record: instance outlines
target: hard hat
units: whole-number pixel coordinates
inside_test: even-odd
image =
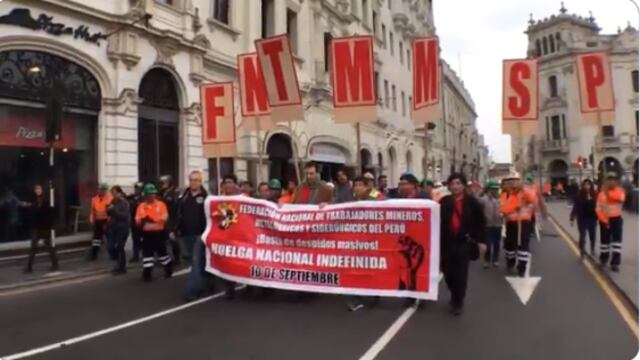
[[[108,184],[104,183],[100,183],[98,187],[98,190],[105,191],[109,189],[109,188]]]
[[[533,183],[533,179],[531,175],[526,175],[524,179],[524,181],[528,184],[529,184]]]
[[[157,194],[157,189],[155,185],[150,183],[145,185],[143,191],[145,195],[156,194]]]
[[[279,190],[283,188],[282,187],[281,184],[279,180],[274,178],[275,179],[271,179],[269,183],[269,188],[271,189],[275,189]]]
[[[375,180],[375,176],[370,172],[365,172],[363,176],[365,179],[370,180]]]
[[[521,178],[520,174],[516,171],[511,171],[509,175],[502,179],[505,180],[520,180]]]
[[[489,180],[487,183],[487,188],[490,189],[500,189],[500,185],[499,184],[496,180]]]
[[[618,179],[618,174],[615,172],[607,172],[606,174],[606,178],[609,179]]]
[[[434,184],[432,180],[430,179],[423,179],[421,183],[421,186],[429,186],[433,187]]]

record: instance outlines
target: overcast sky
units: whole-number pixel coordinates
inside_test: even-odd
[[[554,0],[523,1],[519,0],[493,0],[489,1],[467,0],[434,0],[434,18],[442,50],[441,55],[462,78],[476,105],[479,131],[485,136],[485,143],[489,145],[494,162],[510,162],[510,137],[501,135],[501,75],[502,59],[521,58],[526,57],[527,38],[524,32],[528,26],[529,14],[532,13],[535,20],[559,13],[561,2]],[[601,33],[615,33],[620,26],[623,30],[629,21],[637,29],[638,17],[636,9],[629,0],[570,0],[564,2],[569,13],[588,17],[591,10],[597,23],[602,29]]]

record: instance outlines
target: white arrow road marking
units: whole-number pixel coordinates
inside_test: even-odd
[[[511,277],[507,276],[506,279],[516,293],[523,305],[528,305],[527,304],[541,280],[541,277],[530,277],[530,269],[532,265],[532,257],[530,253],[529,257],[529,261],[526,268],[524,277]]]

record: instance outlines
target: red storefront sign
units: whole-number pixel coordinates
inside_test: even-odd
[[[0,146],[46,148],[50,146],[45,142],[45,125],[44,112],[41,117],[31,112],[12,111],[0,114]],[[75,133],[74,120],[68,118],[64,118],[62,124],[62,140],[55,144],[56,147],[74,149],[76,148],[76,138]]]

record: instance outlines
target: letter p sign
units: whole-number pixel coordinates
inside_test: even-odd
[[[608,111],[614,110],[614,100],[611,79],[610,67],[607,54],[603,52],[599,53],[582,54],[577,56],[577,68],[578,74],[581,105],[581,111],[584,113]]]

